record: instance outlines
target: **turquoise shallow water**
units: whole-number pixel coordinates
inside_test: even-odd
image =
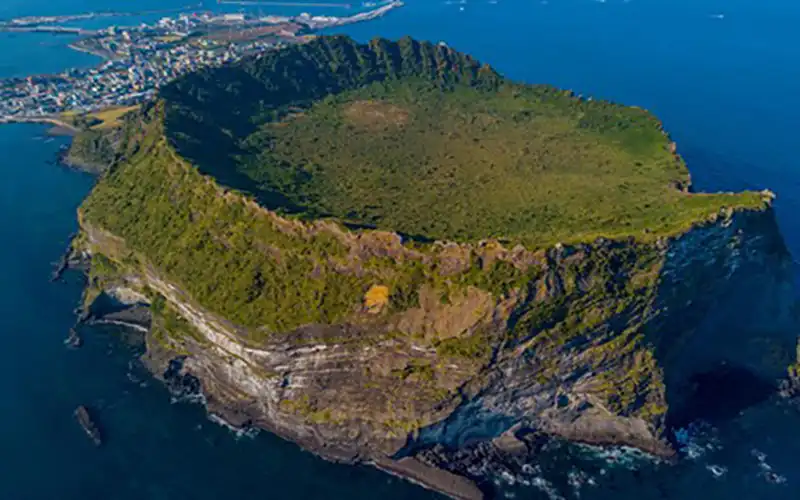
[[[50,269],[76,225],[74,210],[91,187],[92,178],[54,166],[52,161],[63,139],[47,140],[39,126],[0,126],[0,258],[5,264],[0,284],[0,499],[10,499],[313,498],[382,499],[435,498],[431,493],[368,468],[330,465],[269,434],[238,439],[225,429],[207,420],[200,406],[183,403],[172,404],[165,390],[128,365],[132,354],[115,330],[91,332],[83,349],[69,352],[61,343],[74,319],[72,311],[80,296],[80,280],[72,275],[66,284],[49,284]],[[800,102],[796,89],[800,76],[800,45],[794,33],[800,21],[800,6],[788,0],[630,0],[469,1],[465,4],[426,0],[409,0],[407,6],[383,19],[342,30],[362,40],[381,35],[395,38],[406,34],[446,42],[492,64],[515,79],[556,84],[583,93],[645,107],[659,114],[689,163],[698,189],[715,190],[770,187],[779,194],[778,211],[781,227],[795,256],[800,253],[800,175],[794,150]],[[800,496],[800,476],[794,458],[800,455],[800,419],[795,408],[769,405],[747,411],[733,422],[694,431],[695,457],[671,468],[640,460],[628,466],[614,465],[585,449],[554,445],[532,467],[527,486],[504,486],[506,492],[519,498],[589,498],[702,498],[782,499]],[[0,77],[56,71],[68,66],[93,64],[93,57],[66,49],[69,38],[0,34]],[[1,1],[0,17],[110,9],[121,11],[176,7],[192,2],[171,0]],[[78,403],[97,407],[108,442],[101,450],[92,448],[70,416]],[[767,477],[767,466],[778,476]]]

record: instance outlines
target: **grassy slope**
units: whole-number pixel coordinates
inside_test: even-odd
[[[492,237],[519,241],[530,247],[591,240],[599,236],[648,238],[678,233],[726,207],[759,208],[763,203],[759,193],[723,194],[688,194],[689,174],[657,120],[647,112],[602,101],[585,101],[552,87],[523,85],[505,80],[492,69],[449,49],[405,39],[395,43],[380,39],[364,46],[340,36],[284,49],[238,65],[192,74],[161,91],[167,105],[166,134],[181,155],[222,184],[251,194],[269,208],[303,214],[307,219],[323,216],[426,238],[471,241]]]
[[[136,105],[134,106],[113,106],[91,113],[89,116],[100,121],[101,122],[91,128],[95,130],[106,130],[112,128],[121,126],[123,116],[133,112],[140,107]]]
[[[541,270],[505,264],[484,267],[474,253],[459,275],[442,270],[434,248],[417,244],[416,254],[432,258],[354,257],[342,238],[326,231],[292,235],[278,227],[275,218],[201,174],[210,160],[230,160],[215,167],[221,174],[238,167],[254,197],[278,189],[288,201],[312,215],[321,210],[412,234],[468,240],[496,236],[522,240],[531,247],[562,241],[589,240],[599,236],[646,238],[677,232],[717,212],[722,206],[761,207],[761,195],[688,195],[673,186],[689,178],[684,165],[674,158],[656,120],[642,111],[608,104],[583,102],[555,89],[505,84],[498,89],[493,74],[467,59],[430,46],[373,44],[369,50],[341,38],[290,49],[251,63],[247,75],[263,75],[243,87],[241,73],[226,81],[213,70],[166,91],[168,101],[139,112],[144,128],[126,125],[121,155],[129,159],[103,178],[82,207],[84,221],[122,237],[133,252],[128,261],[151,264],[207,308],[247,328],[256,341],[310,323],[335,323],[348,320],[362,308],[365,294],[374,286],[386,286],[390,297],[387,313],[417,306],[420,287],[427,284],[446,302],[473,285],[499,298],[515,288],[523,290]],[[326,75],[304,79],[307,97],[355,80],[389,79],[389,86],[374,82],[289,115],[261,105],[259,114],[242,98],[221,109],[216,103],[244,93],[257,96],[295,93],[268,79],[275,74],[292,74],[283,58],[300,57],[313,69],[331,54],[357,52],[377,70],[337,73],[335,86]],[[243,128],[241,148],[228,150],[221,142],[181,140],[163,129],[178,124],[183,132],[198,131],[203,124],[236,126],[245,122],[244,116],[281,116],[284,122]],[[395,64],[397,75],[431,70],[431,81],[383,76],[381,57],[426,51],[443,60],[457,61],[465,76],[453,85],[454,75],[421,56],[419,64]],[[173,143],[181,150],[199,154],[200,171],[175,153]],[[471,345],[455,345],[455,351],[473,351]]]
[[[117,154],[117,145],[126,139],[119,133],[125,124],[125,116],[134,113],[139,109],[139,105],[124,107],[114,106],[88,114],[78,114],[74,112],[65,112],[61,117],[80,131],[75,135],[65,160],[71,165],[91,171],[101,172],[114,162]]]
[[[248,138],[248,153],[242,156],[237,167],[256,183],[256,189],[281,191],[291,204],[309,212],[434,239],[472,241],[490,237],[520,241],[530,247],[546,247],[558,242],[588,241],[598,236],[616,237],[672,234],[728,206],[761,206],[761,194],[689,194],[678,188],[689,183],[687,167],[671,152],[669,141],[651,115],[641,110],[579,100],[554,89],[509,84],[491,94],[462,85],[447,93],[418,80],[376,84],[329,98],[305,112],[265,126]]]
[[[311,226],[294,226],[297,231],[286,230],[277,219],[238,195],[228,195],[216,184],[203,176],[176,155],[160,134],[157,122],[140,139],[139,149],[124,166],[115,169],[103,178],[81,207],[83,221],[122,237],[131,254],[111,256],[130,265],[150,264],[178,284],[203,306],[243,326],[250,328],[254,341],[310,323],[336,323],[346,320],[361,309],[365,295],[374,284],[389,288],[391,311],[417,306],[419,287],[426,283],[436,288],[443,296],[456,295],[470,285],[476,285],[499,296],[516,284],[521,284],[526,273],[509,265],[498,265],[480,272],[477,262],[466,274],[445,279],[434,262],[422,262],[422,250],[417,260],[390,256],[354,257],[334,230],[314,231]]]
[[[341,240],[324,230],[311,238],[308,225],[296,225],[297,232],[286,232],[286,225],[242,197],[227,192],[176,157],[155,126],[140,139],[139,151],[125,164],[104,177],[82,207],[82,221],[107,230],[124,239],[125,247],[95,248],[111,257],[111,261],[96,255],[96,274],[119,274],[102,270],[110,266],[137,274],[136,267],[153,266],[161,276],[180,287],[203,307],[247,328],[252,344],[280,338],[281,333],[309,323],[375,322],[367,337],[346,341],[373,342],[386,338],[408,337],[409,342],[435,348],[440,360],[457,359],[459,363],[487,363],[494,348],[504,342],[534,357],[532,376],[543,384],[559,378],[564,368],[559,361],[576,358],[582,368],[601,374],[589,388],[616,411],[657,419],[664,413],[662,381],[640,326],[648,314],[660,258],[654,246],[619,244],[591,251],[591,258],[569,259],[559,265],[557,279],[546,278],[539,263],[522,271],[503,261],[484,268],[473,255],[471,266],[457,273],[443,273],[439,251],[428,245],[414,245],[419,258],[385,256],[353,257]],[[392,315],[419,306],[419,292],[423,285],[436,292],[442,304],[458,300],[472,287],[489,293],[495,301],[518,289],[520,306],[515,309],[516,323],[500,340],[487,331],[467,331],[446,339],[384,329]],[[154,338],[167,344],[178,343],[189,330],[160,320]],[[359,312],[379,288],[385,286],[389,305],[381,314],[366,316]],[[562,282],[563,294],[536,300],[526,300],[553,282]],[[438,389],[436,379],[419,382],[420,388]],[[610,327],[613,322],[625,325],[622,332]]]
[[[517,268],[506,261],[484,266],[475,249],[469,250],[466,268],[446,270],[447,257],[434,245],[406,243],[406,253],[353,254],[353,233],[277,218],[251,201],[271,199],[270,208],[298,210],[306,217],[325,215],[427,237],[468,240],[498,237],[540,248],[559,241],[590,241],[599,236],[646,239],[678,233],[718,212],[721,207],[761,208],[761,194],[690,195],[677,187],[688,182],[686,166],[674,157],[656,119],[643,111],[600,102],[584,102],[556,89],[498,82],[486,68],[428,46],[374,44],[369,50],[340,39],[285,50],[252,63],[241,73],[210,70],[165,89],[165,101],[141,111],[144,129],[126,122],[120,155],[128,159],[102,178],[81,209],[83,221],[123,238],[125,252],[102,248],[122,270],[151,266],[205,308],[246,328],[255,344],[300,326],[316,323],[369,322],[367,342],[407,334],[409,342],[435,347],[440,360],[458,359],[470,366],[488,362],[497,346],[530,357],[532,377],[540,383],[557,383],[566,371],[584,369],[597,374],[587,388],[618,414],[635,414],[658,423],[666,411],[662,376],[644,332],[650,316],[662,255],[654,244],[624,243],[596,246],[579,258],[565,259],[552,269],[544,269],[541,254]],[[516,293],[518,300],[507,333],[476,328],[441,338],[388,329],[392,316],[420,306],[420,289],[433,290],[441,304],[454,303],[476,288],[490,295],[492,306]],[[411,364],[397,374],[435,392],[441,389],[429,366]],[[168,309],[158,314],[156,332],[165,339],[191,334]],[[367,61],[367,68],[353,73],[339,59]],[[398,54],[425,53],[416,64],[397,63]],[[439,58],[465,70],[458,78],[442,68]],[[377,297],[386,307],[374,315],[363,312]],[[305,92],[286,107],[274,99]],[[250,194],[249,198],[221,187],[220,183]],[[338,95],[318,100],[330,88]],[[275,75],[289,76],[287,81],[274,82]],[[356,91],[342,88],[356,81]]]
[[[66,122],[82,130],[106,130],[121,126],[124,115],[131,113],[140,108],[138,104],[133,106],[112,106],[88,113],[79,113],[75,111],[67,111],[61,114],[60,118]]]

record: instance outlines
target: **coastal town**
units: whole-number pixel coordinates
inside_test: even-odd
[[[71,69],[59,74],[33,76],[0,80],[0,122],[27,121],[58,121],[60,116],[87,113],[111,107],[121,107],[135,105],[153,97],[159,88],[182,75],[205,67],[216,66],[236,61],[244,57],[306,41],[318,30],[375,19],[403,5],[400,1],[393,0],[380,3],[366,3],[358,13],[346,17],[315,16],[305,13],[295,16],[257,15],[242,12],[234,13],[192,12],[163,17],[155,23],[128,27],[111,26],[96,31],[56,25],[96,13],[73,16],[17,19],[0,23],[0,31],[47,31],[57,36],[64,33],[81,35],[69,47],[102,57],[105,61],[97,67]]]

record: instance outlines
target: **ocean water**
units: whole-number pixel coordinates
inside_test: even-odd
[[[60,168],[52,162],[63,139],[49,139],[39,126],[7,125],[0,127],[0,258],[5,265],[0,282],[0,424],[0,499],[260,499],[307,498],[386,499],[437,498],[434,494],[368,468],[328,464],[267,433],[241,438],[207,419],[199,405],[172,401],[166,391],[130,363],[136,349],[125,344],[125,333],[114,329],[85,331],[85,348],[71,352],[61,344],[74,320],[72,312],[80,297],[80,277],[68,274],[66,283],[49,283],[51,268],[76,226],[74,211],[93,183],[89,176]],[[377,35],[393,38],[409,34],[467,51],[515,79],[554,84],[584,94],[645,107],[660,115],[690,166],[697,190],[773,189],[777,194],[780,226],[795,257],[800,254],[800,175],[794,146],[800,108],[800,41],[795,34],[800,21],[800,4],[790,0],[470,0],[466,1],[408,0],[405,7],[380,20],[339,29],[363,41]],[[603,455],[599,450],[554,443],[523,474],[496,478],[506,496],[518,498],[659,499],[709,498],[780,499],[800,497],[800,473],[795,462],[800,453],[800,412],[788,404],[768,404],[745,411],[739,418],[712,426],[695,425],[690,431],[689,458],[672,467],[622,453]],[[69,37],[0,34],[0,77],[51,72],[70,66],[94,64],[93,57],[66,49]],[[90,10],[126,11],[173,8],[196,2],[183,0],[0,0],[0,17],[72,13]],[[107,441],[103,448],[93,449],[71,416],[79,403],[95,407]],[[301,10],[337,15],[338,9],[262,8],[262,12],[289,13]]]

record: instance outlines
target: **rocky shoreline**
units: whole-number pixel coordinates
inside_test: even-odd
[[[325,459],[336,462],[368,464],[456,499],[496,498],[497,494],[492,479],[499,476],[519,474],[551,439],[553,435],[575,442],[604,446],[632,446],[661,459],[672,460],[678,458],[675,446],[663,440],[640,439],[635,435],[617,432],[625,427],[612,427],[600,433],[594,432],[598,427],[575,425],[566,428],[540,427],[517,425],[492,439],[463,440],[459,446],[450,445],[438,438],[426,442],[423,435],[417,444],[413,443],[396,453],[380,456],[357,449],[342,447],[335,441],[303,426],[279,425],[259,414],[258,407],[252,404],[227,398],[225,392],[220,390],[219,372],[198,373],[198,365],[190,353],[178,356],[173,351],[162,349],[151,339],[142,360],[154,376],[163,382],[177,398],[201,400],[210,414],[224,421],[234,429],[261,428],[276,434]],[[124,289],[125,284],[119,284],[106,291],[82,316],[82,321],[90,323],[116,322],[135,325],[142,332],[149,328],[151,318],[147,306],[137,299],[137,294]],[[796,385],[787,385],[784,392],[789,396]],[[578,412],[571,417],[574,425],[582,413]],[[109,300],[114,307],[102,307],[102,302]],[[745,398],[738,403],[745,405],[754,400]],[[726,375],[722,372],[719,383],[725,384]],[[774,392],[774,387],[767,385],[765,390]],[[211,318],[205,317],[204,321],[214,322]]]
[[[204,393],[204,383],[184,369],[185,358],[149,349],[140,359],[154,377],[162,382],[177,400],[202,402],[209,415],[220,421],[237,433],[245,432],[254,428],[264,429],[277,435],[326,460],[341,463],[370,465],[380,470],[456,500],[484,500],[500,498],[496,482],[499,477],[516,481],[531,474],[531,463],[535,463],[545,448],[553,441],[553,437],[535,429],[518,426],[489,441],[479,441],[457,449],[436,445],[413,451],[409,456],[386,457],[374,460],[330,448],[320,449],[317,442],[298,435],[288,434],[266,422],[253,421],[246,411],[239,411]],[[123,324],[141,331],[150,322],[149,311],[140,305],[132,305],[123,310],[105,314],[98,312],[79,316],[79,323],[91,325],[106,324]],[[653,459],[675,464],[682,454],[669,443],[654,447],[652,443],[644,442],[633,446]],[[75,417],[97,447],[102,443],[99,430],[87,412],[76,411]],[[595,439],[590,435],[575,436],[568,441],[608,448],[632,446],[631,441],[617,443],[604,439]],[[794,379],[787,379],[781,386],[780,396],[787,399],[798,399],[800,384]]]
[[[163,383],[175,398],[200,402],[205,406],[208,413],[238,433],[253,428],[265,429],[326,460],[341,463],[370,465],[380,470],[456,500],[486,500],[501,497],[496,482],[499,477],[516,481],[531,474],[531,466],[553,440],[551,436],[534,429],[518,426],[489,441],[474,442],[459,449],[452,449],[438,445],[415,451],[413,455],[369,460],[330,449],[320,450],[316,442],[289,435],[263,422],[254,422],[245,412],[241,412],[203,394],[203,382],[184,369],[185,358],[175,358],[170,352],[159,358],[158,351],[150,350],[141,357],[144,364],[155,378]],[[653,459],[673,463],[680,459],[681,453],[666,443],[663,447],[647,450],[647,442],[637,448]],[[792,378],[783,383],[780,396],[787,399],[798,399],[800,383]],[[76,417],[92,441],[98,446],[99,431],[93,421],[79,417],[76,409]],[[594,441],[590,436],[576,437],[573,442],[606,447],[627,446],[631,443],[616,443],[605,441]],[[147,317],[147,309],[133,306],[135,316],[141,319]],[[102,324],[109,316],[100,315],[88,320],[89,324]],[[166,370],[160,370],[166,362]],[[85,427],[82,422],[90,422]]]
[[[208,174],[171,146],[169,126],[195,123],[196,113],[176,121],[178,106],[162,101],[140,110],[129,124],[135,140],[124,149],[154,160],[121,162],[112,175],[104,176],[79,211],[81,234],[77,251],[92,262],[82,320],[137,325],[146,338],[145,365],[178,397],[203,401],[209,414],[237,429],[262,428],[332,462],[369,464],[457,499],[496,498],[493,477],[522,471],[549,441],[635,448],[670,461],[676,454],[671,431],[703,412],[724,419],[772,395],[797,351],[797,321],[791,258],[777,227],[770,194],[750,192],[706,205],[709,198],[685,193],[683,184],[674,196],[695,198],[703,210],[678,214],[675,228],[654,233],[646,226],[643,239],[631,228],[569,244],[542,242],[542,248],[508,240],[456,238],[450,241],[412,242],[399,231],[347,227],[327,219],[304,220],[273,210]],[[414,71],[427,74],[430,65],[414,55],[419,45],[405,44]],[[492,73],[472,68],[489,90],[497,83]],[[107,142],[89,141],[83,151],[108,153]],[[434,57],[471,59],[425,45]],[[236,112],[220,122],[218,132],[242,120]],[[394,53],[377,43],[365,49],[381,57]],[[202,135],[209,155],[218,144]],[[321,46],[320,58],[340,53]]]
[[[204,394],[202,381],[184,370],[185,357],[175,357],[173,352],[161,352],[151,348],[144,353],[140,360],[154,378],[163,383],[175,399],[201,402],[209,415],[236,432],[245,432],[251,428],[264,428],[328,461],[353,464],[362,463],[373,466],[385,472],[457,500],[479,500],[493,497],[490,486],[468,476],[452,472],[447,469],[460,470],[455,459],[449,468],[431,458],[433,451],[423,460],[413,457],[403,457],[395,460],[387,457],[376,460],[365,460],[360,457],[332,449],[320,449],[315,441],[287,434],[265,422],[255,422],[244,412],[240,412]],[[84,326],[99,325],[117,325],[133,329],[144,334],[150,330],[152,318],[148,306],[136,301],[126,301],[104,293],[87,306],[76,310],[76,323],[63,343],[71,348],[79,348],[83,341],[77,330]],[[52,282],[60,281],[67,270],[74,270],[88,274],[90,262],[86,255],[75,251],[72,244],[77,234],[72,234],[64,254],[55,265],[51,278]],[[74,412],[75,419],[95,446],[100,446],[103,442],[99,428],[89,409],[82,404]]]
[[[97,175],[101,174],[109,168],[109,165],[98,163],[89,158],[82,158],[74,155],[71,146],[60,149],[55,162],[62,167],[81,172]]]

